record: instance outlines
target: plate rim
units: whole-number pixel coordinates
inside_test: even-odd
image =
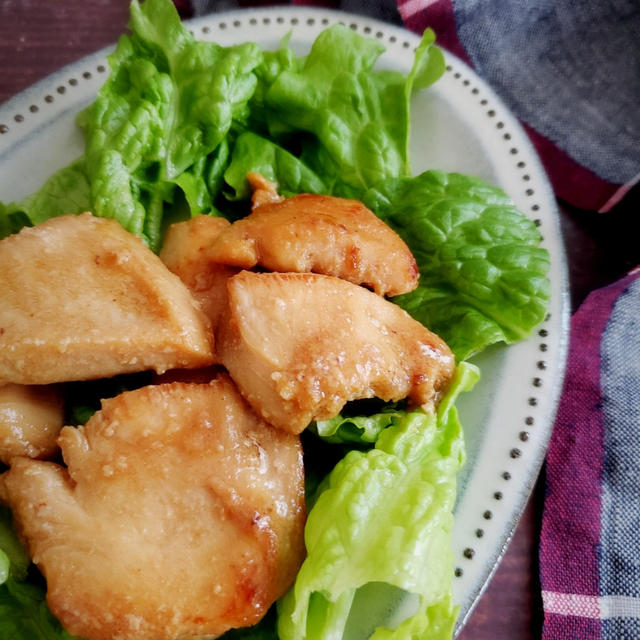
[[[553,428],[553,424],[560,400],[568,352],[570,317],[568,266],[566,252],[563,245],[559,211],[554,194],[539,157],[524,129],[499,95],[471,66],[443,48],[448,73],[464,75],[482,86],[483,94],[489,97],[491,107],[509,116],[511,129],[517,132],[521,138],[518,142],[529,162],[535,163],[535,171],[544,177],[545,192],[543,196],[549,206],[554,235],[559,239],[553,249],[560,280],[557,289],[561,298],[556,304],[561,317],[556,323],[560,333],[557,342],[553,373],[554,377],[551,398],[547,403],[548,421],[543,436],[538,439],[535,451],[528,455],[530,472],[526,474],[527,482],[521,486],[503,530],[501,538],[495,542],[493,555],[463,602],[456,625],[455,636],[459,633],[473,611],[504,556],[540,474]],[[379,39],[387,50],[391,44],[412,53],[421,36],[404,27],[367,16],[354,14],[337,9],[285,5],[256,8],[244,8],[212,13],[183,21],[198,39],[216,40],[214,29],[226,33],[247,23],[249,27],[257,26],[266,19],[273,21],[279,13],[283,18],[282,26],[288,26],[291,31],[299,27],[318,27],[318,20],[323,28],[341,22],[363,35]],[[52,96],[51,101],[44,100],[56,109],[70,91],[69,76],[78,80],[72,87],[79,87],[90,99],[95,86],[99,88],[108,75],[107,57],[115,47],[116,42],[66,65],[36,82],[0,105],[0,125],[8,128],[4,131],[0,130],[0,164],[28,135],[36,135],[43,108],[33,111],[31,107],[42,100],[42,96]],[[90,77],[81,78],[78,71],[83,66],[91,68]],[[25,120],[35,122],[31,129],[27,127],[21,132],[21,126]],[[455,559],[457,563],[472,560],[473,556]],[[8,146],[4,149],[3,140],[5,135]],[[237,42],[250,40],[242,36]]]

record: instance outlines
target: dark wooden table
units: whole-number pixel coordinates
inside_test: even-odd
[[[0,0],[0,103],[65,65],[114,42],[125,29],[128,18],[128,3],[124,0],[66,0],[59,2],[44,0]],[[541,638],[542,612],[538,582],[537,545],[542,508],[542,479],[536,487],[502,562],[459,637],[460,640],[532,640]],[[640,262],[640,252],[635,233],[619,233],[620,229],[627,230],[637,228],[631,215],[639,210],[640,194],[636,188],[622,204],[606,215],[576,210],[560,203],[572,285],[572,301],[574,309],[591,290],[615,280]]]

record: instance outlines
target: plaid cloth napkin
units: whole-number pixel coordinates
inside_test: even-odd
[[[638,471],[638,435],[640,423],[640,275],[640,269],[616,283],[592,293],[572,318],[569,359],[565,385],[547,457],[546,470],[547,487],[540,548],[541,581],[545,618],[543,636],[546,640],[630,640],[640,638],[640,475]]]
[[[526,128],[541,158],[559,200],[589,211],[609,211],[640,179],[640,1],[636,0],[424,0],[299,0],[289,4],[328,6],[401,24],[420,34],[427,26],[435,30],[439,44],[467,62],[492,85]],[[572,319],[567,379],[545,465],[547,489],[540,543],[540,574],[545,617],[542,640],[640,640],[640,380],[640,270],[589,296]],[[175,0],[193,14],[267,3],[229,0]]]

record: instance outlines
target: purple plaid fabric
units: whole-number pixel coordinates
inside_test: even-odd
[[[591,294],[572,318],[570,351],[565,386],[547,458],[547,490],[540,547],[541,581],[545,613],[544,640],[628,640],[640,638],[640,477],[637,471],[639,446],[640,407],[640,270],[617,282]]]

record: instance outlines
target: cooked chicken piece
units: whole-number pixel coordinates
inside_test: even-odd
[[[363,398],[378,397],[386,401],[396,401],[406,397],[414,404],[432,408],[454,374],[454,357],[445,343],[395,304],[363,288],[337,278],[313,274],[293,274],[241,272],[228,281],[229,306],[218,328],[217,342],[218,354],[248,402],[270,423],[293,433],[299,433],[313,420],[330,418],[337,414],[347,401]]]
[[[285,198],[277,192],[276,185],[268,180],[258,173],[252,172],[247,174],[247,179],[252,190],[252,210],[266,203],[280,202]]]
[[[385,223],[358,201],[319,195],[303,194],[279,201],[270,202],[266,199],[253,209],[250,215],[234,223],[220,234],[209,251],[210,258],[221,263],[246,269],[259,265],[269,270],[283,272],[312,272],[335,276],[369,287],[379,294],[392,296],[414,290],[418,282],[418,269],[414,258],[404,241]]]
[[[171,225],[168,230],[159,256],[171,272],[177,275],[189,289],[211,322],[212,326],[215,327],[226,300],[226,282],[228,278],[238,272],[238,269],[212,261],[208,254],[209,248],[222,231],[231,225],[225,218],[200,215],[189,220]]]
[[[267,425],[250,410],[226,374],[207,385],[177,383],[143,388],[103,401],[103,407],[83,428],[64,427],[59,440],[68,469],[54,463],[15,458],[9,471],[2,476],[3,493],[13,511],[17,529],[47,581],[47,600],[53,613],[70,633],[91,640],[160,640],[214,637],[231,628],[255,624],[271,604],[289,587],[302,561],[305,511],[301,446],[298,438]]]
[[[212,334],[208,320],[182,282],[135,236],[127,232],[114,220],[84,214],[55,218],[0,241],[0,379],[21,384],[39,384],[113,376],[117,374],[152,369],[161,372],[170,368],[206,366],[213,361]]]
[[[53,386],[33,386],[8,384],[0,386],[0,460],[6,464],[13,456],[24,456],[32,458],[47,458],[52,456],[58,451],[57,438],[64,421],[64,403],[59,390]]]

